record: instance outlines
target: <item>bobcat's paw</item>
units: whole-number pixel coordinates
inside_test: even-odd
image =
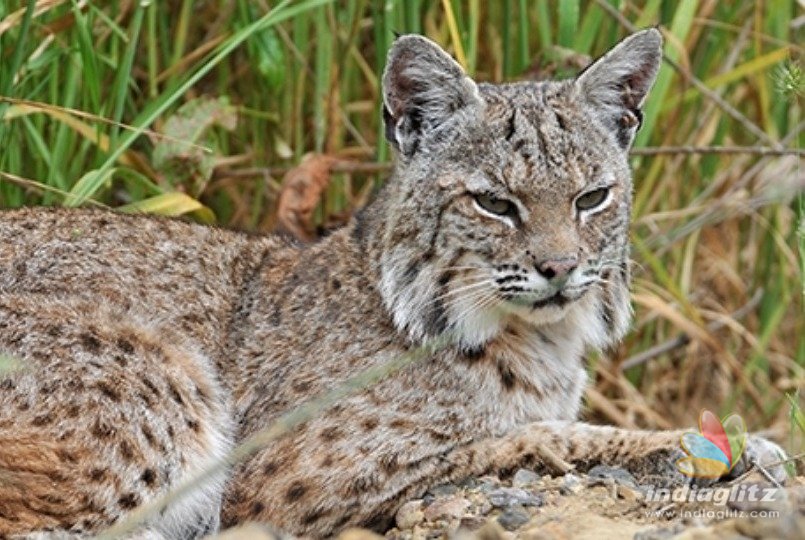
[[[739,461],[734,467],[729,476],[733,478],[743,474],[752,468],[755,464],[761,469],[766,472],[778,483],[783,484],[788,477],[783,463],[787,458],[785,451],[778,445],[762,437],[756,436],[747,436],[746,446],[742,455]]]
[[[676,465],[677,461],[687,455],[678,445],[674,446],[670,445],[663,448],[659,448],[639,458],[629,461],[626,467],[638,480],[639,484],[652,485],[658,487],[670,488],[683,486],[694,482],[691,478],[683,474]]]

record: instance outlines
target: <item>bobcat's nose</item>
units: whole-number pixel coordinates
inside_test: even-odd
[[[578,266],[578,259],[575,257],[561,257],[563,258],[549,259],[537,263],[537,269],[540,274],[548,280],[559,279],[566,277]]]

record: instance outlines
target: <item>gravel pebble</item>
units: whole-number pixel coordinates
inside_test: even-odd
[[[429,489],[427,492],[435,497],[440,497],[449,495],[453,495],[457,493],[459,488],[456,484],[442,484]]]
[[[507,508],[515,505],[528,506],[542,506],[544,503],[544,498],[540,494],[534,493],[518,488],[500,487],[488,494],[489,501],[494,507],[501,508]]]
[[[531,517],[529,513],[521,506],[516,505],[508,508],[497,518],[498,523],[506,530],[513,531],[529,522]]]
[[[614,467],[603,465],[598,465],[589,470],[588,475],[590,485],[598,485],[602,483],[606,483],[613,482],[617,484],[627,486],[631,488],[636,489],[638,485],[633,475],[624,469],[619,467]]]
[[[448,538],[455,540],[568,540],[580,535],[586,538],[598,538],[604,532],[611,536],[644,540],[712,540],[748,538],[778,538],[788,540],[805,540],[805,478],[798,477],[792,481],[801,485],[786,488],[786,496],[780,496],[781,517],[773,519],[738,519],[719,522],[704,518],[690,520],[644,519],[646,507],[657,510],[661,507],[645,502],[641,486],[632,486],[634,478],[620,468],[607,467],[594,469],[591,475],[576,473],[556,477],[532,476],[524,469],[509,477],[483,476],[472,482],[456,482],[457,489],[438,487],[422,499],[410,501],[401,507],[396,517],[397,526],[386,534],[386,540],[440,540]],[[670,508],[677,512],[703,509],[699,504],[676,503]],[[365,540],[358,536],[346,540]],[[726,504],[715,509],[726,510]]]
[[[496,477],[486,476],[479,479],[480,482],[477,489],[482,493],[487,495],[497,489],[501,486],[501,481]]]
[[[460,528],[466,530],[470,531],[474,531],[483,527],[488,520],[486,518],[479,516],[465,516],[460,521]]]
[[[567,473],[562,480],[562,483],[560,487],[560,494],[567,495],[576,494],[582,491],[584,487],[579,477],[571,473]]]
[[[424,517],[429,521],[459,519],[464,516],[466,512],[470,509],[471,503],[466,498],[459,496],[448,497],[437,499],[424,508]]]
[[[541,476],[530,470],[524,469],[519,469],[512,478],[512,485],[516,488],[520,488],[537,484],[541,482]]]

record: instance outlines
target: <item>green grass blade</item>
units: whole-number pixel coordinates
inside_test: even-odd
[[[663,65],[652,89],[651,96],[645,108],[642,126],[635,139],[634,147],[645,146],[654,129],[660,111],[670,88],[675,73],[667,64]],[[698,6],[698,0],[681,0],[674,16],[670,30],[671,34],[675,37],[678,43],[684,43],[691,28]],[[673,61],[677,61],[680,56],[680,50],[666,43],[665,48],[665,54]]]
[[[579,13],[579,0],[562,0],[558,6],[558,25],[559,23],[558,37],[559,45],[568,48],[572,48],[578,31]]]
[[[143,3],[139,3],[134,13],[133,20],[127,46],[120,64],[116,69],[115,78],[112,87],[113,106],[111,114],[111,120],[116,123],[121,121],[128,88],[128,83],[130,79],[135,56],[138,49],[139,38],[146,8]],[[114,148],[116,144],[119,129],[113,125],[110,131],[110,148]]]
[[[537,16],[537,27],[539,34],[541,50],[540,52],[543,53],[551,48],[554,44],[552,32],[551,18],[547,0],[536,0],[535,5]],[[524,0],[520,0],[520,24],[521,34],[527,35],[527,28],[526,3]],[[521,58],[521,69],[525,67],[529,60],[527,50]]]

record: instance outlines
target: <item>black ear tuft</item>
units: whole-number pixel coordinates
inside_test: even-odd
[[[429,132],[445,127],[456,117],[456,112],[481,104],[477,87],[456,62],[435,43],[421,36],[413,35],[403,35],[396,40],[389,52],[387,64],[383,77],[384,120],[386,124],[386,137],[402,155],[411,155],[418,149],[420,139]]]
[[[384,104],[382,108],[383,120],[385,129],[384,133],[386,138],[389,142],[396,150],[400,151],[399,145],[397,142],[395,133],[396,123],[393,117],[388,109]]]
[[[585,99],[596,109],[600,119],[614,130],[619,144],[625,149],[630,145],[638,128],[642,122],[642,106],[659,70],[662,54],[662,38],[658,29],[652,28],[634,34],[626,38],[585,70],[577,77],[576,83]]]

